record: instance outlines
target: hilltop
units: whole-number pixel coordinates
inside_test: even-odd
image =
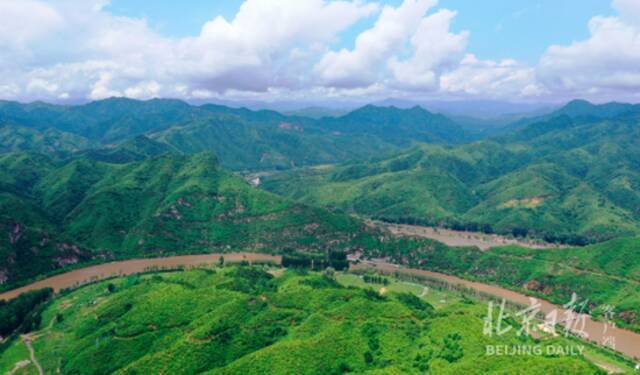
[[[224,167],[236,170],[253,170],[286,169],[299,166],[359,160],[409,147],[416,141],[443,143],[459,143],[468,139],[467,132],[445,116],[433,114],[420,108],[404,109],[368,106],[335,118],[326,117],[316,118],[286,115],[270,110],[253,111],[245,108],[235,108],[211,104],[194,106],[180,100],[156,99],[141,101],[123,98],[111,98],[75,106],[61,106],[37,102],[28,104],[0,101],[0,152],[23,151],[38,151],[62,158],[87,149],[117,146],[131,138],[143,135],[166,145],[175,152],[189,155],[201,152],[214,152]]]

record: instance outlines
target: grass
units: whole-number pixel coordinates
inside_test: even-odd
[[[349,273],[340,273],[335,277],[339,283],[345,286],[352,286],[365,289],[372,288],[379,291],[384,288],[386,292],[394,293],[409,293],[414,294],[433,306],[437,309],[461,301],[460,295],[454,291],[446,292],[423,285],[418,284],[405,281],[396,280],[392,278],[387,278],[391,281],[389,285],[380,285],[367,283],[363,280],[361,275]]]
[[[37,374],[37,370],[34,365],[30,363],[30,356],[28,349],[22,342],[21,340],[15,340],[7,349],[0,353],[0,374],[7,374],[14,370],[17,363],[27,361],[29,361],[29,364],[23,367],[19,370],[18,374]]]

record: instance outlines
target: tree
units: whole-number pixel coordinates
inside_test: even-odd
[[[324,276],[329,278],[332,279],[335,277],[335,269],[332,267],[327,267],[324,272]]]
[[[365,363],[369,364],[373,363],[374,358],[371,352],[368,351],[364,353],[364,357]]]

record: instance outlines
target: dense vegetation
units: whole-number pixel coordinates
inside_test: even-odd
[[[261,170],[363,159],[409,146],[415,141],[442,143],[458,143],[469,138],[464,130],[447,118],[416,108],[405,110],[368,106],[338,118],[310,118],[284,115],[273,111],[253,111],[209,104],[201,106],[192,106],[177,100],[162,100],[138,101],[127,99],[114,98],[76,106],[56,106],[38,102],[29,104],[0,101],[0,152],[28,150],[49,153],[60,157],[91,148],[117,145],[135,136],[145,135],[167,145],[176,152],[191,154],[205,151],[214,152],[224,167],[236,170]]]
[[[601,241],[615,237],[640,233],[640,143],[640,110],[631,105],[636,112],[612,112],[617,116],[607,118],[583,116],[570,117],[560,110],[560,116],[528,125],[518,131],[493,139],[458,146],[422,145],[396,155],[331,167],[302,169],[270,176],[262,185],[267,189],[310,204],[333,207],[394,222],[442,226],[475,231],[495,232],[520,236],[531,235],[549,240],[581,244]],[[609,113],[609,107],[605,106],[603,112]]]
[[[140,160],[146,154],[156,155],[158,147],[153,141],[138,138],[128,146],[114,150],[108,154],[89,152],[70,160],[58,161],[40,154],[14,153],[0,155],[0,284],[10,285],[78,263],[141,256],[159,256],[172,254],[247,250],[270,252],[308,252],[325,253],[333,249],[348,249],[355,240],[368,235],[363,223],[345,215],[292,202],[252,187],[242,179],[220,168],[215,157],[209,153],[185,156],[166,153]]]
[[[462,248],[453,248],[442,245],[427,247],[415,247],[414,251],[407,247],[398,251],[385,252],[376,256],[386,255],[391,257],[394,261],[416,267],[460,276],[466,278],[499,285],[543,298],[560,305],[568,303],[574,293],[583,301],[588,301],[588,305],[584,311],[598,318],[607,308],[618,325],[640,332],[640,237],[615,239],[604,243],[578,248],[544,249],[531,249],[515,246],[498,247],[483,252],[474,247]]]
[[[10,301],[0,300],[0,338],[7,337],[16,331],[27,332],[37,328],[40,324],[40,315],[41,309],[38,308],[51,297],[53,293],[53,289],[42,289],[24,293]]]
[[[277,271],[276,276],[257,268],[224,268],[128,277],[92,285],[56,299],[43,314],[43,330],[37,333],[33,343],[38,360],[47,373],[81,374],[106,373],[139,373],[282,374],[286,373],[305,374],[372,373],[423,373],[456,374],[476,372],[527,373],[535,374],[556,373],[596,374],[599,370],[581,356],[486,356],[485,345],[523,345],[537,343],[531,337],[517,336],[514,331],[501,336],[483,334],[483,320],[487,307],[467,300],[452,303],[436,310],[428,303],[412,294],[380,293],[376,291],[343,286],[332,278],[315,274],[304,275],[289,271]],[[17,340],[0,357],[0,369],[10,370],[19,361],[29,357],[19,349],[25,345]],[[538,342],[544,345],[567,345],[565,339],[547,337]]]

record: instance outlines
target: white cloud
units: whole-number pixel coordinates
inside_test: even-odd
[[[613,6],[618,12],[621,18],[627,23],[632,24],[640,25],[640,2],[636,0],[613,0]]]
[[[289,67],[289,62],[301,61],[313,51],[322,51],[347,27],[379,10],[377,5],[358,1],[300,0],[246,0],[232,21],[218,16],[204,25],[199,36],[179,39],[160,36],[149,28],[145,20],[113,16],[105,10],[106,0],[59,0],[53,3],[31,0],[17,2],[0,0],[0,47],[10,46],[11,50],[5,49],[0,65],[0,85],[4,88],[0,94],[11,99],[51,99],[54,91],[63,92],[75,99],[95,99],[115,95],[124,95],[133,97],[172,96],[189,97],[190,93],[208,91],[221,93],[231,89],[261,91],[280,85],[301,85],[304,70],[309,71],[313,63],[309,61]],[[56,86],[56,90],[39,89],[29,82],[46,82]],[[16,34],[12,29],[29,31]],[[19,87],[17,94],[12,85]]]
[[[413,56],[407,60],[401,61],[395,57],[389,62],[397,86],[408,89],[431,90],[438,86],[438,77],[442,70],[457,65],[462,57],[466,48],[469,33],[465,31],[459,34],[454,34],[449,31],[451,21],[457,13],[444,9],[430,16],[423,18],[416,32],[410,40],[414,51]]]
[[[595,16],[589,23],[590,38],[563,46],[550,46],[535,67],[509,59],[498,61],[480,59],[468,51],[469,32],[451,32],[455,11],[436,8],[437,0],[404,0],[397,6],[382,6],[374,0],[245,0],[234,18],[214,17],[203,25],[198,35],[182,38],[170,38],[154,32],[144,19],[114,16],[106,10],[107,0],[0,0],[0,99],[37,100],[82,100],[121,96],[145,99],[154,97],[205,98],[235,97],[256,100],[356,97],[378,99],[391,96],[412,97],[473,97],[510,99],[587,97],[595,99],[640,98],[640,0],[612,0],[618,15],[614,17]],[[357,35],[353,48],[330,49],[357,21],[372,17],[373,26]]]
[[[616,17],[607,17],[597,16],[592,18],[589,23],[590,38],[586,40],[575,42],[567,46],[550,46],[541,59],[537,71],[539,80],[557,95],[568,97],[582,96],[598,99],[607,100],[619,97],[624,93],[634,93],[640,90],[640,3],[635,0],[615,0],[613,5],[621,14]]]
[[[31,0],[12,1],[8,0],[4,0],[0,2],[0,13],[2,20],[0,23],[0,47],[6,48],[11,47],[18,47],[23,44],[33,40],[57,29],[63,26],[64,22],[63,17],[52,7],[42,2]]]
[[[333,51],[328,52],[316,66],[315,70],[326,84],[341,87],[356,87],[367,86],[376,82],[380,77],[380,67],[385,65],[390,58],[402,49],[407,40],[417,29],[426,12],[436,4],[436,0],[406,0],[397,8],[385,6],[374,26],[357,36],[354,50],[343,49],[337,52]]]
[[[536,96],[541,94],[545,91],[535,83],[535,76],[534,69],[509,59],[498,62],[489,60],[479,60],[472,54],[467,54],[457,68],[443,74],[440,81],[440,85],[443,91],[457,94],[480,95],[491,98],[513,99],[519,97]]]

